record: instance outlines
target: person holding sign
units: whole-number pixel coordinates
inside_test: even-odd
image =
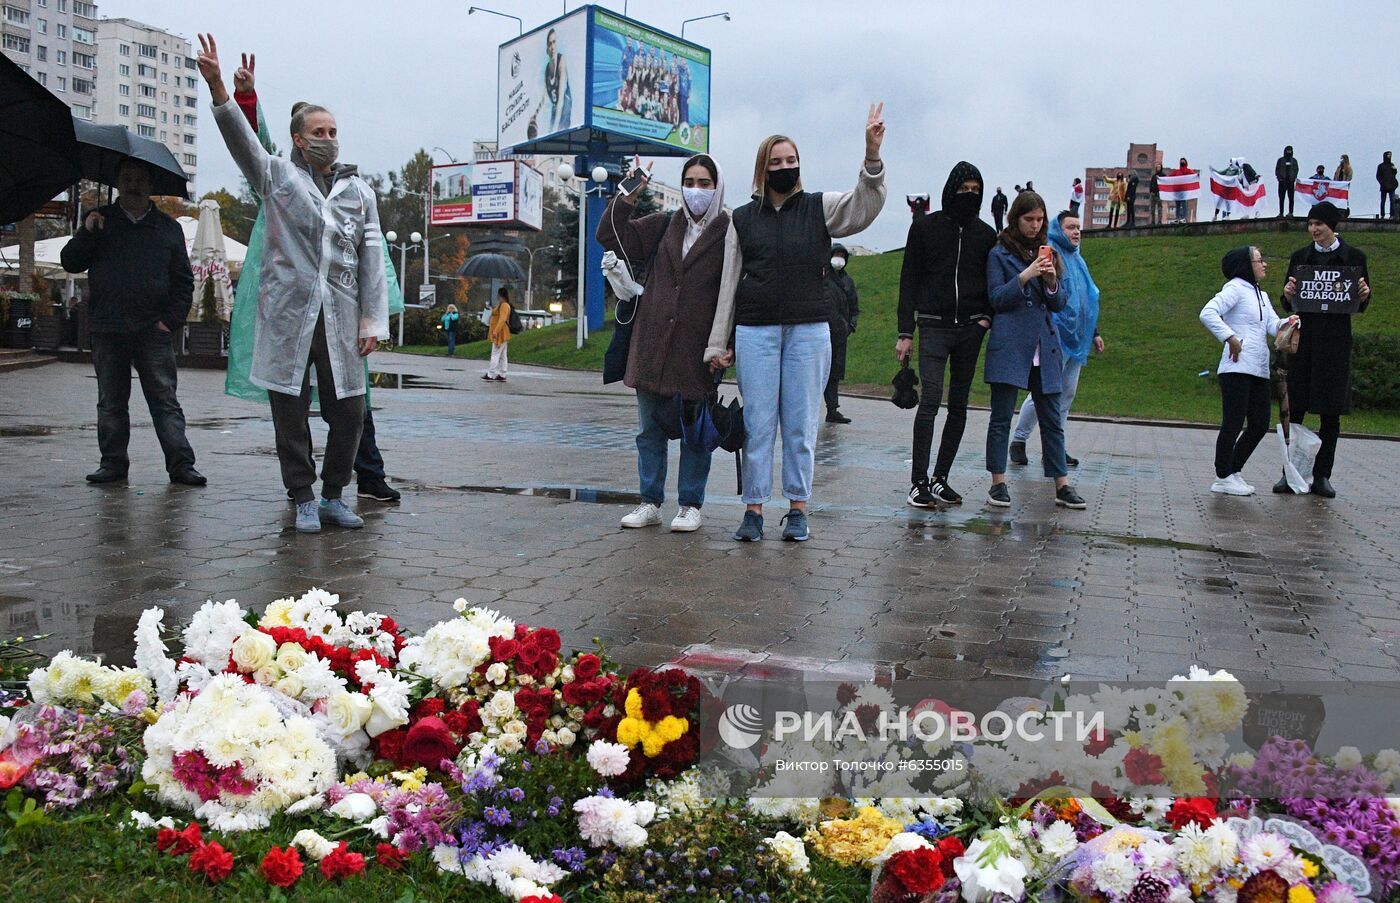
[[[1300,340],[1297,352],[1289,357],[1287,384],[1291,422],[1302,424],[1306,413],[1318,414],[1322,420],[1318,434],[1322,444],[1314,464],[1312,493],[1330,499],[1336,494],[1330,483],[1340,431],[1340,416],[1351,412],[1351,375],[1352,329],[1350,312],[1364,313],[1371,296],[1366,254],[1342,241],[1335,231],[1342,218],[1342,211],[1327,200],[1314,205],[1308,215],[1308,229],[1313,241],[1290,256],[1288,278],[1283,290],[1283,304],[1290,313],[1305,300],[1300,288],[1300,276],[1311,282],[1321,268],[1341,274],[1350,268],[1356,276],[1354,304],[1337,304],[1337,312],[1320,310],[1322,302],[1300,311]],[[1285,477],[1272,488],[1275,493],[1292,492]]]

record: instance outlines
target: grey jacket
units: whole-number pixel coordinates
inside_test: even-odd
[[[266,229],[262,254],[259,299],[250,382],[269,390],[293,395],[301,393],[317,318],[324,317],[336,398],[365,394],[365,372],[356,347],[359,337],[388,338],[388,298],[382,238],[375,195],[366,182],[350,168],[337,168],[328,195],[323,195],[306,166],[268,154],[233,99],[213,108],[215,119],[234,160],[254,191],[263,199]]]

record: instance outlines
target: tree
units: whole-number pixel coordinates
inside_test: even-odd
[[[430,186],[432,159],[426,150],[420,148],[399,171],[389,173],[384,177],[371,177],[367,179],[377,195],[381,229],[386,233],[392,231],[397,233],[399,243],[407,243],[413,231],[423,233],[425,196]],[[418,297],[419,289],[423,283],[422,262],[422,245],[409,250],[405,278],[405,300],[412,302]],[[439,240],[429,231],[430,255]],[[400,265],[400,254],[394,253],[395,267]]]
[[[219,204],[221,229],[226,236],[245,245],[249,243],[251,232],[259,209],[250,192],[245,197],[236,197],[226,189],[221,189],[204,193],[200,200],[211,199]]]
[[[654,213],[661,212],[661,205],[654,194],[649,187],[643,187],[635,206],[634,218],[640,218]]]
[[[550,261],[556,270],[556,275],[549,284],[555,298],[561,301],[576,302],[578,289],[579,244],[578,240],[579,218],[578,196],[559,191],[551,190],[546,192],[546,202],[556,211],[553,226],[549,233],[557,249],[550,254]]]

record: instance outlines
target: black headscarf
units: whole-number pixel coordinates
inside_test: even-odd
[[[979,212],[985,189],[985,183],[979,170],[971,163],[961,160],[952,169],[942,192],[942,210],[955,220],[966,222],[976,218]],[[957,194],[957,189],[965,182],[971,180],[976,181],[979,187],[975,193],[976,205],[968,204],[968,209],[959,210],[954,200]]]
[[[1221,264],[1221,270],[1226,279],[1241,278],[1253,285],[1257,286],[1257,281],[1253,268],[1253,255],[1251,246],[1244,246],[1230,250],[1223,256]]]

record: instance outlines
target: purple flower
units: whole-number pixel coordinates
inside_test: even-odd
[[[504,792],[506,796],[513,801],[518,802],[523,800],[525,796],[525,791],[519,787],[511,787]]]
[[[554,849],[551,856],[555,863],[571,872],[579,872],[583,870],[587,854],[585,850],[577,847]]]
[[[487,823],[497,827],[503,827],[511,824],[511,814],[509,809],[487,806],[484,812],[484,818]]]

